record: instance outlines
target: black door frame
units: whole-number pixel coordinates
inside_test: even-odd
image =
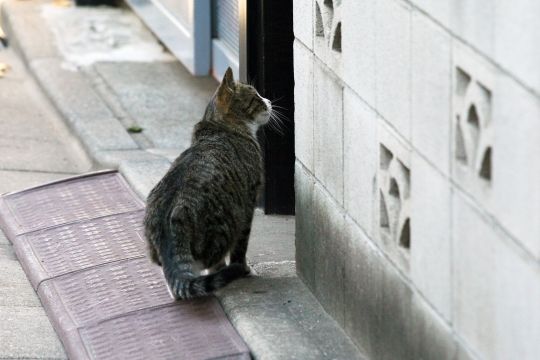
[[[274,101],[276,105],[280,106],[279,110],[284,116],[284,120],[279,126],[279,132],[268,125],[259,132],[259,140],[261,144],[265,161],[265,185],[261,201],[266,214],[294,214],[295,207],[294,198],[294,164],[295,160],[294,145],[294,79],[293,46],[294,39],[293,26],[293,0],[272,1],[268,0],[239,0],[240,18],[240,78],[254,85],[262,96]]]

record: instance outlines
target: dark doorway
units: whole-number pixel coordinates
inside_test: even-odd
[[[246,12],[245,27],[245,67],[247,81],[255,85],[261,95],[274,101],[280,107],[279,111],[284,115],[278,131],[269,126],[260,131],[259,136],[265,160],[265,186],[263,196],[261,200],[266,214],[294,214],[294,164],[295,160],[294,147],[294,80],[293,47],[294,36],[293,31],[293,1],[243,0]]]

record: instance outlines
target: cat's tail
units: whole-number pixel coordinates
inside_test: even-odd
[[[231,282],[248,274],[249,272],[246,267],[240,264],[233,264],[224,267],[212,274],[199,276],[194,275],[192,271],[191,261],[182,261],[177,257],[163,259],[163,271],[170,290],[175,299],[186,299],[210,295],[216,290],[225,286]]]

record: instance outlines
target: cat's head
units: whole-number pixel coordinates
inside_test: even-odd
[[[215,111],[226,121],[235,122],[243,122],[255,133],[259,126],[266,124],[269,120],[272,112],[272,106],[270,101],[259,95],[257,91],[253,86],[234,81],[232,69],[229,67],[226,72],[222,81],[217,90],[213,99]]]

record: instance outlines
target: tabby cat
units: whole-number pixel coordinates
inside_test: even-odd
[[[163,271],[170,290],[177,300],[207,295],[236,279],[248,274],[250,269],[246,262],[246,252],[258,190],[261,184],[262,172],[261,151],[255,135],[258,128],[268,122],[272,111],[271,101],[261,97],[253,87],[234,81],[230,67],[206,109],[203,119],[194,128],[191,146],[176,159],[167,173],[149,194],[145,219],[145,234],[148,241],[152,260],[163,267]],[[200,274],[204,270],[209,270],[209,275]],[[225,261],[228,256],[230,260],[229,266]]]

